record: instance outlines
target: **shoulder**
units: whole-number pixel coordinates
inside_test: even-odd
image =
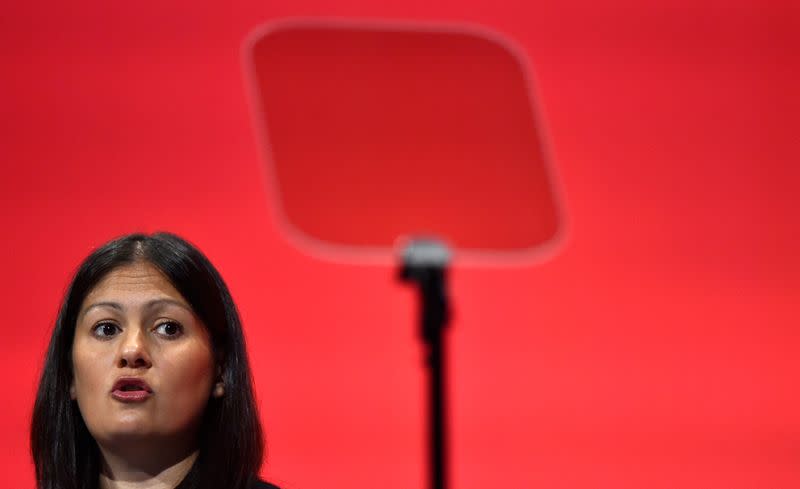
[[[259,479],[257,479],[253,484],[250,489],[281,489],[276,486],[272,484],[263,481]]]

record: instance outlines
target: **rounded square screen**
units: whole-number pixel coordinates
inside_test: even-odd
[[[324,23],[309,20],[268,26],[253,37],[246,51],[258,120],[279,220],[293,240],[309,251],[332,258],[364,257],[392,259],[397,238],[420,235],[438,237],[453,246],[456,257],[502,254],[515,257],[530,256],[550,247],[560,234],[560,213],[542,124],[534,103],[530,76],[522,55],[497,35],[477,29],[386,24]]]

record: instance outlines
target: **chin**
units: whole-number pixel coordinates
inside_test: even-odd
[[[142,437],[153,436],[156,432],[151,422],[147,418],[136,413],[126,413],[121,415],[111,416],[103,422],[102,435],[94,437],[97,438],[102,438],[110,440],[116,440],[121,438]]]
[[[122,424],[123,425],[113,426],[107,429],[103,438],[113,441],[126,439],[128,440],[140,438],[145,439],[155,436],[157,434],[150,427],[142,425]]]

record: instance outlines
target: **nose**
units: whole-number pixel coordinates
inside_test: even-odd
[[[142,332],[140,328],[130,328],[124,333],[119,349],[118,367],[123,368],[149,368],[151,365],[151,358],[149,353],[145,335]]]

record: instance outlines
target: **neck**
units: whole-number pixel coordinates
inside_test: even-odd
[[[99,446],[102,458],[102,469],[99,480],[99,489],[174,489],[187,475],[198,455],[199,450],[165,453],[157,448],[153,450],[131,450],[129,446],[124,450],[116,450],[112,448]]]

